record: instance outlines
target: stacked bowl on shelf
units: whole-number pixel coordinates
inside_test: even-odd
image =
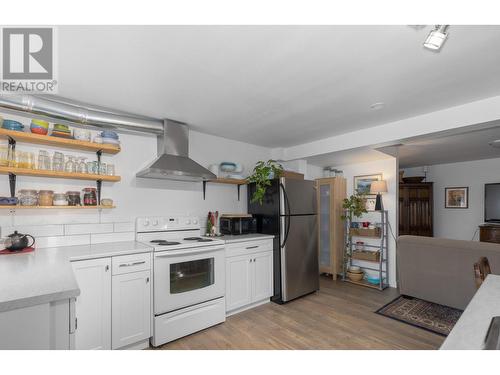
[[[97,143],[110,144],[119,146],[120,144],[119,138],[117,133],[113,131],[109,131],[105,130],[100,133],[100,136],[97,137],[93,140]]]
[[[49,123],[45,121],[41,120],[32,119],[30,126],[30,129],[32,133],[43,135],[47,135],[49,127]]]
[[[24,129],[24,125],[17,121],[13,120],[5,119],[2,124],[2,128],[7,130],[18,131],[22,132]]]
[[[53,129],[51,135],[55,137],[66,138],[71,139],[73,138],[70,130],[68,126],[63,124],[54,124]]]

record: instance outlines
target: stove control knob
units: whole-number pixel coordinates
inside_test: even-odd
[[[152,226],[153,224],[153,226],[157,226],[159,224],[158,220],[153,220]]]
[[[145,219],[143,222],[143,226],[145,226],[145,227],[149,226],[150,222],[148,219]]]
[[[198,220],[197,219],[193,219],[193,224],[196,224],[194,225],[198,224]]]
[[[187,225],[191,224],[191,220],[187,219],[189,220],[186,220],[186,225]]]

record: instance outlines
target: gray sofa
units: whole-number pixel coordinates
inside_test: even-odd
[[[413,236],[399,236],[397,243],[397,266],[398,286],[401,294],[464,310],[476,291],[474,276],[473,265],[482,256],[488,257],[492,273],[500,275],[500,244]]]

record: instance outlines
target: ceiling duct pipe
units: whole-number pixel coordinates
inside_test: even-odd
[[[76,101],[47,95],[40,96],[30,95],[0,95],[0,108],[4,108],[16,112],[30,113],[56,119],[84,125],[107,128],[120,128],[129,130],[159,134],[163,134],[163,120],[140,116],[90,105]]]

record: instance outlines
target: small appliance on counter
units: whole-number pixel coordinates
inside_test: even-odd
[[[257,231],[257,220],[250,214],[222,214],[220,218],[220,230],[221,234],[228,235],[238,235],[256,233]]]
[[[28,234],[23,234],[15,231],[4,239],[4,244],[5,250],[13,252],[19,252],[27,249],[32,248],[35,243],[35,238]]]

